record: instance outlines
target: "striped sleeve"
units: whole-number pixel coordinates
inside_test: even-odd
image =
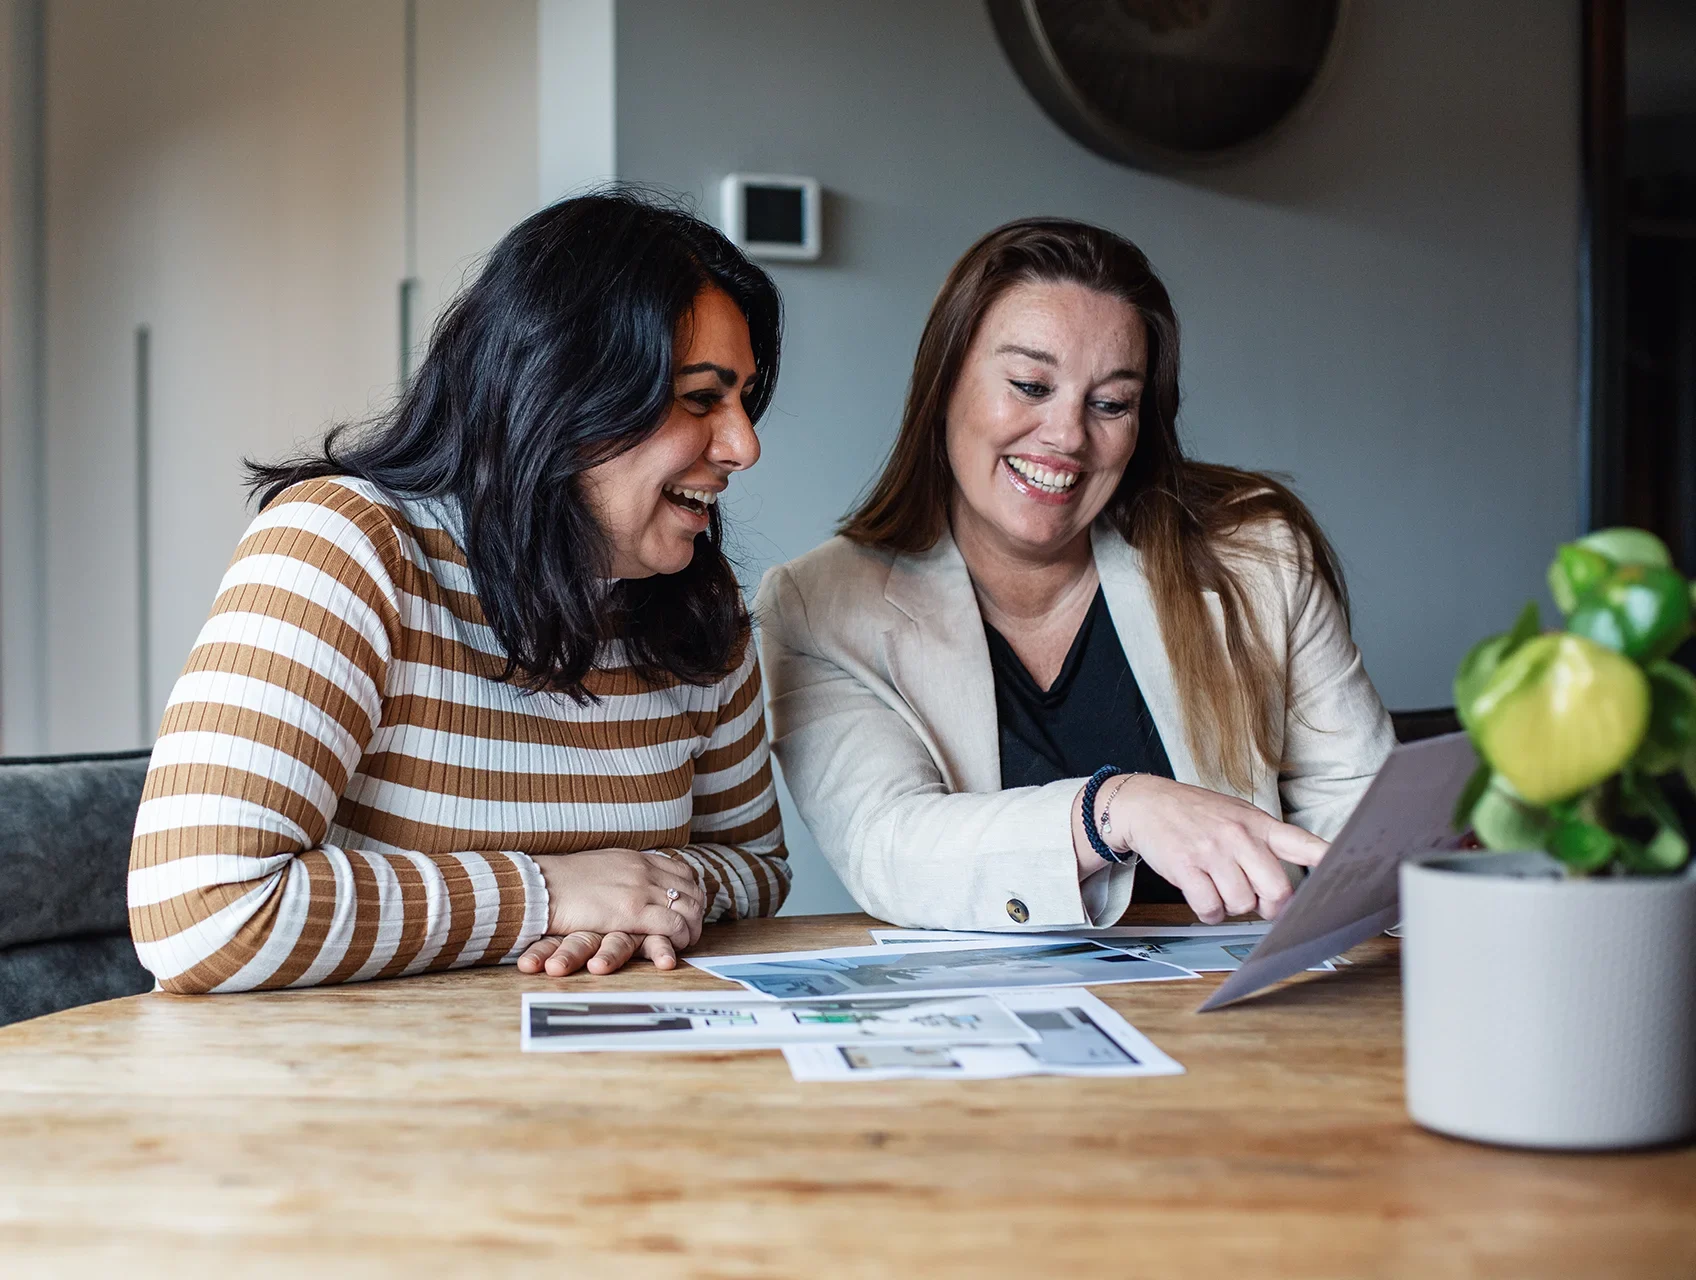
[[[381,720],[385,679],[400,626],[392,559],[402,553],[389,514],[383,506],[333,481],[313,481],[286,492],[252,523],[223,579],[213,610],[169,699],[138,812],[128,879],[130,925],[140,959],[168,992],[234,991],[350,981],[512,959],[542,932],[548,900],[539,870],[527,855],[511,852],[375,853],[323,844],[345,788]]]
[[[728,692],[706,747],[697,759],[692,794],[691,842],[684,847],[660,851],[685,860],[700,878],[708,902],[707,921],[728,920],[776,914],[788,894],[791,880],[770,760],[757,647],[750,641],[740,667],[720,687]]]

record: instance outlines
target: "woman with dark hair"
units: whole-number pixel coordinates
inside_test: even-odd
[[[1310,514],[1288,489],[1268,476],[1186,459],[1178,443],[1178,325],[1168,294],[1141,252],[1117,234],[1064,219],[1033,219],[1005,225],[977,242],[947,276],[922,335],[900,432],[881,478],[831,542],[766,576],[758,604],[778,758],[802,815],[845,884],[868,913],[904,924],[946,928],[1113,923],[1129,903],[1138,862],[1138,901],[1187,901],[1202,920],[1281,909],[1297,868],[1317,862],[1392,745],[1391,726],[1351,639],[1338,560]]]
[[[638,952],[667,969],[710,920],[776,912],[790,883],[767,751],[759,676],[741,594],[722,550],[718,495],[760,455],[753,425],[770,402],[778,369],[781,304],[772,282],[716,231],[689,215],[618,190],[561,202],[518,224],[436,326],[426,358],[392,413],[362,436],[333,430],[315,455],[250,470],[261,504],[167,706],[138,816],[128,885],[137,951],[167,991],[198,992],[309,985],[514,960],[527,972],[614,971]]]

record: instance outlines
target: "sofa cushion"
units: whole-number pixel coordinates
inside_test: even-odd
[[[50,940],[117,933],[128,935],[126,888],[129,849],[150,752],[134,751],[99,755],[0,760],[0,949]]]
[[[139,964],[131,938],[125,934],[42,942],[0,950],[0,1026],[98,1001],[135,994],[152,989],[154,977]]]

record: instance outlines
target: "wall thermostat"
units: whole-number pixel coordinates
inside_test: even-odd
[[[721,182],[722,226],[728,238],[751,257],[784,260],[817,260],[821,251],[820,185],[816,179],[796,176],[753,174],[730,174]]]

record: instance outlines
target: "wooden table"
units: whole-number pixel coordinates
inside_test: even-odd
[[[1385,938],[1356,950],[1352,968],[1301,978],[1249,1004],[1202,1016],[1192,1012],[1215,979],[1096,988],[1096,992],[1189,1069],[1181,1078],[796,1085],[778,1053],[521,1055],[518,993],[541,990],[720,986],[688,967],[665,976],[642,964],[610,979],[547,980],[496,968],[322,990],[219,997],[134,996],[0,1029],[0,1275],[340,1275],[755,1276],[1190,1276],[1696,1276],[1696,1150],[1614,1156],[1537,1155],[1470,1145],[1417,1130],[1403,1111],[1396,944]],[[703,953],[752,952],[868,943],[866,916],[761,920],[708,930]],[[1172,907],[1143,918],[1176,921]]]

